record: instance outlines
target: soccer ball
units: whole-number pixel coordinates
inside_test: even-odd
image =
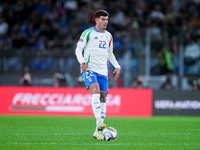
[[[107,141],[115,141],[117,139],[118,135],[117,130],[115,128],[111,127],[108,127],[103,130],[104,140]]]

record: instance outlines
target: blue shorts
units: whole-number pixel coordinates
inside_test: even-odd
[[[89,90],[89,86],[93,83],[98,82],[100,89],[100,90],[108,92],[108,76],[105,76],[97,73],[91,70],[87,70],[87,71],[88,72],[84,73],[81,74],[84,81],[86,85],[87,89],[88,90]]]

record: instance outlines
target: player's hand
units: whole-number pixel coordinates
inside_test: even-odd
[[[81,64],[80,67],[80,71],[84,73],[86,73],[88,66],[85,62]]]
[[[114,78],[116,81],[119,77],[120,73],[120,68],[116,68],[113,72],[113,73],[117,73],[116,74]]]

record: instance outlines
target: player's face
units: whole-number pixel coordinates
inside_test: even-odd
[[[96,24],[97,22],[97,26],[98,26],[102,29],[106,29],[108,22],[108,16],[100,16],[100,18],[98,18]]]

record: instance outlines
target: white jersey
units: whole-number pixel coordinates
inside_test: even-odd
[[[75,51],[78,60],[80,64],[84,62],[86,62],[88,66],[88,70],[91,70],[97,73],[108,76],[107,75],[108,73],[108,59],[115,68],[120,68],[120,67],[113,53],[113,42],[112,35],[107,31],[105,29],[103,33],[100,33],[95,27],[91,27],[83,32],[77,44],[76,53]],[[82,52],[84,49],[84,56],[83,58]]]

